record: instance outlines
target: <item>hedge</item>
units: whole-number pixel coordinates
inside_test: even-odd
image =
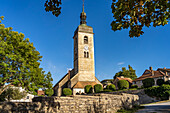
[[[63,89],[63,93],[66,97],[68,95],[72,95],[72,90],[69,88],[65,88]]]
[[[125,80],[119,80],[117,84],[119,89],[120,90],[124,89],[128,89],[129,87],[129,82]]]
[[[114,84],[110,84],[112,85],[109,85],[109,90],[116,91],[116,86]]]
[[[95,86],[94,84],[94,89],[95,93],[99,93],[99,92],[103,91],[103,88],[101,84],[96,84]]]
[[[164,84],[164,80],[163,79],[159,79],[155,82],[158,83],[156,84],[160,86]]]
[[[150,87],[145,89],[145,93],[149,96],[154,97],[158,97],[162,99],[162,100],[166,100],[169,99],[170,93],[170,85],[163,84],[162,86],[156,86]]]
[[[143,85],[144,88],[148,88],[153,86],[155,83],[153,78],[147,78],[142,81]]]
[[[138,86],[136,85],[131,85],[131,88],[138,88]]]
[[[92,85],[87,85],[84,87],[85,93],[89,94],[92,93]]]

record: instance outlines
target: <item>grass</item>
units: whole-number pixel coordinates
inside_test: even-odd
[[[142,109],[145,107],[143,106],[135,106],[131,109],[121,109],[116,112],[117,113],[135,113],[137,110]]]

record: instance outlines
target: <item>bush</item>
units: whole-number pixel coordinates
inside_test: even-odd
[[[115,85],[113,84],[109,84],[111,85],[107,85],[106,88],[108,90],[110,90],[115,91],[116,89]]]
[[[87,85],[84,87],[85,93],[89,94],[92,93],[92,85]]]
[[[158,79],[156,83],[158,83],[156,84],[160,86],[164,84],[164,80],[162,79]]]
[[[104,93],[105,92],[112,92],[114,91],[107,89],[102,90],[104,91],[100,91]]]
[[[72,95],[72,90],[69,88],[65,88],[63,89],[63,93],[66,97],[68,95]]]
[[[166,84],[170,85],[170,80],[169,80],[164,83],[165,84]]]
[[[163,84],[162,86],[158,86],[150,87],[145,89],[145,93],[149,96],[154,97],[158,97],[162,99],[162,100],[166,100],[169,99],[170,93],[170,85],[167,85]]]
[[[126,89],[130,88],[129,87],[129,82],[125,80],[119,80],[118,82],[118,86],[119,90]]]
[[[116,88],[114,84],[110,84],[112,85],[109,85],[109,90],[116,91]]]
[[[106,89],[110,89],[109,88],[110,85],[107,85],[106,88]]]
[[[94,89],[95,93],[99,93],[99,92],[103,91],[103,88],[101,84],[96,84],[95,86],[94,84]]]
[[[138,88],[138,86],[136,85],[131,85],[131,88]]]
[[[153,86],[155,83],[153,78],[147,78],[142,81],[144,88],[148,88]]]

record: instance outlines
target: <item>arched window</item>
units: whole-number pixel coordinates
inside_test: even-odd
[[[84,36],[84,44],[88,44],[88,37],[86,36]]]
[[[84,58],[86,58],[86,52],[84,52]]]
[[[84,58],[89,58],[89,52],[84,52]]]
[[[89,58],[89,52],[87,52],[87,58]]]

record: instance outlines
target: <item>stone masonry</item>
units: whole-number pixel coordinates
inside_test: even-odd
[[[95,94],[94,96],[90,96],[84,95],[85,96],[79,95],[81,96],[63,97],[38,97],[34,98],[32,103],[0,103],[0,113],[44,113],[115,113],[118,109],[125,108],[132,108],[132,106],[139,104],[138,101],[139,99],[137,95],[127,94],[116,95],[110,94]]]

